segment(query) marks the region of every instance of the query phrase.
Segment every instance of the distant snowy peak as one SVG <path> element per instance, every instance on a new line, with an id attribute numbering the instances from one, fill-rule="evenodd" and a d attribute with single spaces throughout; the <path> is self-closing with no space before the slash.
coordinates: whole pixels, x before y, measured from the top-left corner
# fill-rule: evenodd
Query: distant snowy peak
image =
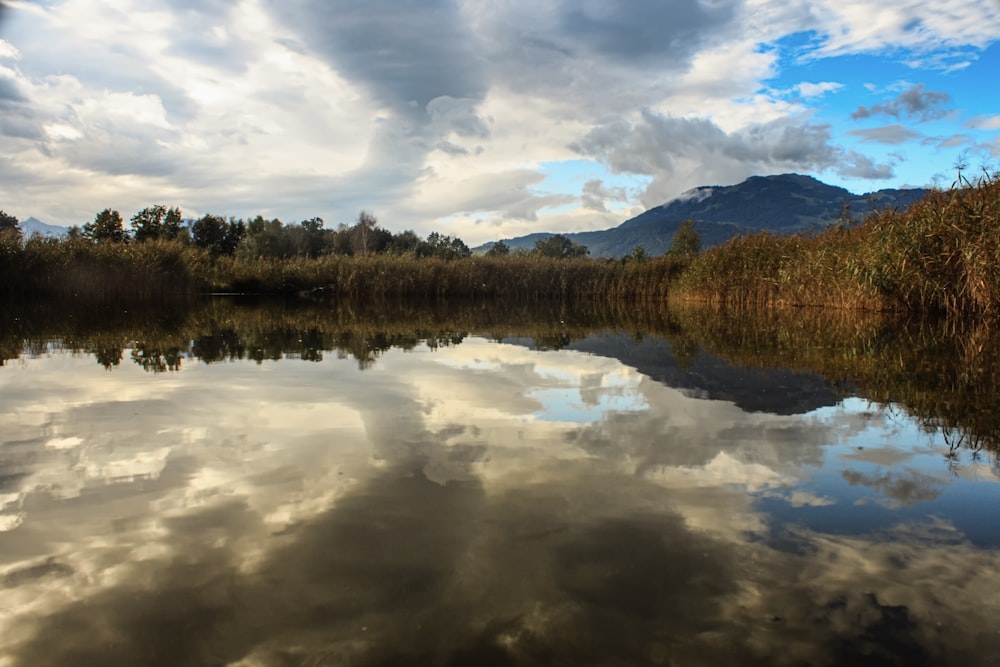
<path id="1" fill-rule="evenodd" d="M 24 237 L 29 238 L 35 235 L 46 237 L 58 238 L 65 237 L 69 230 L 65 227 L 45 223 L 34 217 L 30 217 L 18 223 Z"/>

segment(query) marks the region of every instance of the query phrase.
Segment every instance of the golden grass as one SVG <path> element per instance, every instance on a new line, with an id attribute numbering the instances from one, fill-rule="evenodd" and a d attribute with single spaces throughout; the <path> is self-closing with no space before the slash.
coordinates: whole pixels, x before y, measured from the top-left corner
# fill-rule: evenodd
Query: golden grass
<path id="1" fill-rule="evenodd" d="M 838 226 L 819 234 L 786 236 L 763 233 L 741 237 L 699 255 L 678 282 L 675 298 L 741 306 L 784 305 L 994 316 L 1000 313 L 1000 178 L 993 176 L 946 191 L 934 191 L 905 211 L 887 210 L 874 213 L 858 226 Z"/>

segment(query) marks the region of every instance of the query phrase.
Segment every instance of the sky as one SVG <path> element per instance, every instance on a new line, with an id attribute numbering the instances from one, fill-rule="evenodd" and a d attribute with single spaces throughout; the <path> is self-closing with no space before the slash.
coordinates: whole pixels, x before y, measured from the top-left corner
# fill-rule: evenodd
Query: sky
<path id="1" fill-rule="evenodd" d="M 0 14 L 0 208 L 23 220 L 32 216 L 53 225 L 83 225 L 106 207 L 130 216 L 150 204 L 178 205 L 186 215 L 263 216 L 290 223 L 318 216 L 330 227 L 354 222 L 362 209 L 372 212 L 387 230 L 455 235 L 472 245 L 538 231 L 565 232 L 606 229 L 699 185 L 732 185 L 754 175 L 800 172 L 860 193 L 891 187 L 951 186 L 959 164 L 974 175 L 1000 162 L 1000 0 L 572 0 L 284 0 L 22 0 L 5 2 Z"/>

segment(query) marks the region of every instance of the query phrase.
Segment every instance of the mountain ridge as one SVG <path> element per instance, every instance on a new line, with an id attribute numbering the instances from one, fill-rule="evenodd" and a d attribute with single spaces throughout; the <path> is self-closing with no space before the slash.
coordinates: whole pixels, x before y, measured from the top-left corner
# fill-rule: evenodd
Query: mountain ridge
<path id="1" fill-rule="evenodd" d="M 908 206 L 929 193 L 925 188 L 885 189 L 858 195 L 842 187 L 826 184 L 811 176 L 792 173 L 767 176 L 752 176 L 740 183 L 728 186 L 708 185 L 695 187 L 659 206 L 654 207 L 609 229 L 562 234 L 576 243 L 587 246 L 592 257 L 622 257 L 641 245 L 649 255 L 661 255 L 669 249 L 675 231 L 684 220 L 692 219 L 701 238 L 703 248 L 720 244 L 737 235 L 761 231 L 791 233 L 818 230 L 846 217 L 858 220 L 877 209 Z M 548 232 L 537 233 L 502 240 L 510 248 L 533 249 L 535 241 L 555 235 Z M 495 243 L 486 243 L 472 250 L 480 252 L 488 250 Z"/>

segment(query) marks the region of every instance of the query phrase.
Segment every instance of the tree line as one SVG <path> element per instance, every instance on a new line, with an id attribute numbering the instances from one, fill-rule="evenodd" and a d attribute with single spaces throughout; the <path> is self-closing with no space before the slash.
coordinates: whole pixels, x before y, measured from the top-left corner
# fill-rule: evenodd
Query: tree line
<path id="1" fill-rule="evenodd" d="M 471 251 L 461 239 L 433 232 L 423 240 L 412 229 L 395 234 L 379 225 L 376 216 L 363 210 L 353 224 L 340 224 L 335 229 L 325 228 L 323 218 L 315 217 L 296 223 L 284 223 L 276 218 L 268 219 L 260 215 L 247 220 L 208 214 L 193 220 L 184 220 L 180 208 L 155 205 L 141 210 L 130 219 L 130 229 L 126 229 L 123 218 L 118 211 L 106 209 L 98 213 L 92 221 L 79 228 L 71 228 L 69 237 L 77 237 L 101 244 L 110 243 L 123 244 L 156 240 L 176 241 L 205 249 L 217 256 L 234 256 L 247 259 L 268 258 L 314 258 L 324 255 L 361 256 L 380 254 L 413 255 L 419 257 L 461 258 L 471 255 Z"/>
<path id="2" fill-rule="evenodd" d="M 232 256 L 245 259 L 315 258 L 326 255 L 351 256 L 389 255 L 459 259 L 471 256 L 472 252 L 462 239 L 433 231 L 424 239 L 411 230 L 394 233 L 379 225 L 377 218 L 370 211 L 362 210 L 353 224 L 340 224 L 335 229 L 325 228 L 323 218 L 315 217 L 296 223 L 284 223 L 277 218 L 267 219 L 260 215 L 248 220 L 209 214 L 193 220 L 185 220 L 179 208 L 152 204 L 131 217 L 128 229 L 120 212 L 109 208 L 102 210 L 88 223 L 70 228 L 67 239 L 89 241 L 96 244 L 123 244 L 153 241 L 174 241 L 205 249 L 215 256 Z M 547 258 L 564 259 L 588 257 L 589 249 L 560 233 L 536 240 L 532 251 L 510 247 L 500 239 L 484 253 L 490 257 L 530 254 Z M 700 248 L 700 240 L 691 220 L 683 222 L 667 254 L 685 256 L 697 254 Z M 0 210 L 0 236 L 7 235 L 20 240 L 22 235 L 17 218 Z M 637 246 L 626 259 L 643 260 L 648 258 L 643 246 Z"/>

